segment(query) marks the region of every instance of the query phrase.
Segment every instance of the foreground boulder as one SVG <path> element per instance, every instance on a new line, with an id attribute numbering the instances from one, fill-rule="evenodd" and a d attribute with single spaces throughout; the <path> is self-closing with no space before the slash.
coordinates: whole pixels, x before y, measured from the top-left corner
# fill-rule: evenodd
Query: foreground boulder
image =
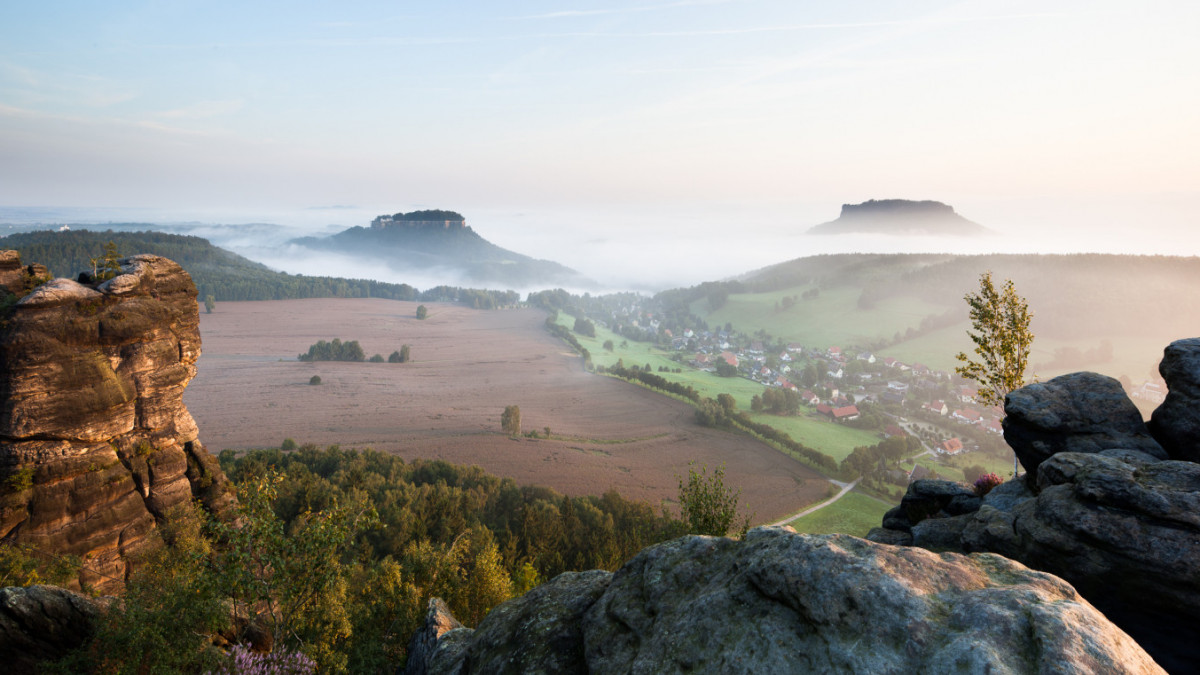
<path id="1" fill-rule="evenodd" d="M 171 260 L 143 254 L 120 260 L 121 274 L 96 284 L 59 279 L 38 286 L 18 300 L 0 326 L 0 537 L 31 544 L 46 553 L 75 555 L 86 560 L 77 583 L 102 592 L 118 591 L 136 559 L 161 545 L 158 526 L 197 497 L 212 511 L 223 512 L 232 502 L 232 492 L 215 459 L 200 444 L 196 424 L 182 403 L 183 390 L 195 374 L 200 343 L 196 289 L 188 274 Z"/>
<path id="2" fill-rule="evenodd" d="M 742 541 L 707 537 L 686 537 L 645 549 L 616 573 L 567 574 L 492 611 L 474 632 L 462 628 L 444 633 L 427 660 L 409 665 L 412 673 L 506 673 L 845 672 L 1150 673 L 1163 672 L 1133 640 L 1101 615 L 1062 580 L 994 555 L 935 554 L 921 549 L 891 547 L 844 535 L 798 535 L 788 528 L 757 528 Z"/>
<path id="3" fill-rule="evenodd" d="M 6 673 L 18 674 L 38 672 L 43 662 L 54 660 L 85 643 L 92 635 L 95 622 L 105 608 L 105 600 L 97 600 L 54 586 L 35 585 L 27 587 L 10 587 L 0 589 L 0 660 Z"/>

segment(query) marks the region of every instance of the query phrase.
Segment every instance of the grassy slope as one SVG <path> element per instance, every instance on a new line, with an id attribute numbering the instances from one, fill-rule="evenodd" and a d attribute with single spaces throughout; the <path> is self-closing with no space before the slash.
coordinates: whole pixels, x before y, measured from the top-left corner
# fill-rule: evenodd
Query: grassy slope
<path id="1" fill-rule="evenodd" d="M 892 506 L 879 500 L 857 492 L 851 491 L 835 503 L 806 516 L 787 523 L 799 532 L 816 534 L 829 533 L 844 533 L 863 537 L 871 528 L 879 526 L 884 513 Z"/>
<path id="2" fill-rule="evenodd" d="M 775 312 L 775 304 L 785 297 L 800 295 L 812 287 L 798 286 L 779 291 L 760 293 L 731 295 L 719 310 L 709 312 L 707 299 L 692 303 L 692 312 L 703 317 L 713 327 L 730 323 L 740 331 L 751 332 L 762 329 L 789 342 L 823 347 L 867 342 L 892 337 L 897 331 L 902 333 L 909 327 L 917 327 L 923 317 L 945 311 L 943 307 L 914 298 L 891 299 L 872 309 L 860 309 L 857 304 L 860 292 L 857 288 L 839 288 L 821 291 L 818 297 L 807 300 L 800 299 L 789 309 Z"/>

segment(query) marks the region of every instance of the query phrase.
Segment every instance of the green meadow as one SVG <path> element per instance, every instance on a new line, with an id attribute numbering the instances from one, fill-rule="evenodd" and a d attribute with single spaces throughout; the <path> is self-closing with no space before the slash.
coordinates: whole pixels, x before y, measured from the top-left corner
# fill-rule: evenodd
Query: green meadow
<path id="1" fill-rule="evenodd" d="M 716 398 L 718 394 L 727 393 L 733 396 L 740 410 L 750 411 L 752 397 L 763 392 L 764 386 L 741 377 L 726 378 L 676 362 L 671 357 L 672 353 L 658 348 L 648 343 L 631 341 L 596 325 L 596 338 L 574 334 L 580 343 L 588 349 L 596 366 L 613 366 L 619 359 L 627 366 L 637 365 L 642 368 L 648 363 L 657 374 L 669 380 L 692 386 L 705 397 Z M 809 415 L 803 412 L 798 416 L 779 416 L 751 412 L 751 418 L 756 422 L 766 424 L 787 433 L 795 440 L 832 457 L 840 463 L 855 447 L 876 444 L 881 440 L 877 434 L 836 424 Z M 574 316 L 563 313 L 558 317 L 558 323 L 570 329 L 574 324 Z M 608 352 L 601 347 L 607 339 L 614 343 L 614 351 Z M 657 372 L 660 365 L 671 369 L 680 368 L 683 372 Z"/>
<path id="2" fill-rule="evenodd" d="M 896 332 L 904 333 L 909 327 L 917 328 L 925 316 L 945 312 L 945 307 L 911 297 L 891 298 L 873 309 L 858 308 L 859 288 L 839 288 L 823 290 L 814 299 L 798 299 L 789 309 L 782 309 L 783 298 L 801 295 L 812 287 L 800 286 L 772 292 L 730 295 L 724 305 L 712 312 L 706 299 L 692 303 L 691 310 L 714 327 L 730 323 L 739 331 L 751 333 L 761 329 L 786 342 L 798 342 L 807 346 L 825 347 L 867 343 L 893 337 Z M 776 303 L 781 306 L 776 312 Z"/>
<path id="3" fill-rule="evenodd" d="M 843 533 L 863 537 L 872 527 L 878 527 L 882 520 L 883 515 L 892 505 L 872 497 L 851 490 L 836 502 L 808 515 L 786 523 L 801 533 L 819 534 L 830 533 Z"/>

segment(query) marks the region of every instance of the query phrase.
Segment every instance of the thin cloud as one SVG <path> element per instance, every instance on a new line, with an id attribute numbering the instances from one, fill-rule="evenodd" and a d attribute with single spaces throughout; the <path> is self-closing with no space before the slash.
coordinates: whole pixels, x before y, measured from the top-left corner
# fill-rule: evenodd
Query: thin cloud
<path id="1" fill-rule="evenodd" d="M 617 32 L 602 32 L 590 31 L 544 34 L 520 37 L 597 37 L 632 38 L 698 37 L 805 31 L 818 30 L 912 26 L 1018 20 L 1062 16 L 1056 13 L 1032 13 L 1028 14 L 999 15 L 975 17 L 931 17 L 916 19 L 855 22 L 790 24 L 790 25 L 754 26 L 739 28 L 708 29 L 680 31 Z"/>
<path id="2" fill-rule="evenodd" d="M 726 4 L 734 0 L 682 0 L 677 2 L 653 5 L 648 5 L 620 8 L 613 8 L 582 10 L 568 10 L 518 17 L 513 17 L 519 19 L 549 19 L 591 16 L 618 15 L 640 13 L 680 7 Z"/>

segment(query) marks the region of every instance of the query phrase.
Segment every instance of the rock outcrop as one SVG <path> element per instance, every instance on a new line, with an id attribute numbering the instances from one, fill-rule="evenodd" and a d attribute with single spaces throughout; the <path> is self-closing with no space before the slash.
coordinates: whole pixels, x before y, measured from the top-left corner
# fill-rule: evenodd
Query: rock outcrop
<path id="1" fill-rule="evenodd" d="M 1063 578 L 1147 650 L 1160 664 L 1174 672 L 1189 672 L 1200 659 L 1200 644 L 1194 640 L 1194 626 L 1200 623 L 1200 464 L 1165 457 L 1185 457 L 1200 441 L 1200 407 L 1195 405 L 1200 387 L 1200 340 L 1182 340 L 1168 347 L 1160 371 L 1169 378 L 1170 399 L 1156 410 L 1148 429 L 1113 380 L 1091 373 L 1075 373 L 1011 393 L 1006 403 L 1005 437 L 1029 472 L 1025 481 L 1008 481 L 982 498 L 974 509 L 962 499 L 956 512 L 944 495 L 967 493 L 965 486 L 946 482 L 915 481 L 900 506 L 891 510 L 867 538 L 880 542 L 962 552 L 993 552 Z"/>
<path id="2" fill-rule="evenodd" d="M 428 657 L 418 663 L 410 656 L 409 673 L 484 673 L 868 672 L 877 673 L 940 672 L 1152 673 L 1162 671 L 1132 639 L 1109 622 L 1063 581 L 992 554 L 963 555 L 881 545 L 846 535 L 799 535 L 787 528 L 757 528 L 742 541 L 707 537 L 686 537 L 645 549 L 615 574 L 603 572 L 568 573 L 492 611 L 477 628 L 445 631 Z"/>
<path id="3" fill-rule="evenodd" d="M 1168 394 L 1165 400 L 1153 413 L 1149 425 L 1150 431 L 1166 451 L 1170 458 L 1195 462 L 1200 461 L 1200 338 L 1192 338 L 1174 342 L 1166 348 L 1159 369 L 1168 387 Z"/>
<path id="4" fill-rule="evenodd" d="M 1039 464 L 1053 455 L 1062 452 L 1080 452 L 1093 453 L 1108 449 L 1128 449 L 1143 452 L 1159 459 L 1167 459 L 1168 455 L 1149 432 L 1140 413 L 1116 379 L 1092 372 L 1078 372 L 1054 378 L 1046 382 L 1032 384 L 1010 393 L 1005 402 L 1004 436 L 1031 478 L 1036 477 Z"/>
<path id="5" fill-rule="evenodd" d="M 95 621 L 104 610 L 107 600 L 90 598 L 59 587 L 36 585 L 33 586 L 0 588 L 0 663 L 4 663 L 4 671 L 15 675 L 39 672 L 44 662 L 56 659 L 85 643 L 93 633 Z"/>
<path id="6" fill-rule="evenodd" d="M 223 512 L 233 500 L 229 484 L 213 457 L 200 444 L 196 424 L 182 403 L 182 392 L 195 373 L 200 344 L 196 290 L 188 274 L 174 262 L 157 256 L 141 255 L 120 260 L 121 274 L 99 284 L 57 279 L 37 287 L 15 303 L 0 324 L 0 528 L 0 537 L 33 544 L 46 553 L 76 555 L 85 561 L 79 583 L 104 592 L 118 590 L 138 557 L 162 544 L 156 527 L 196 497 L 214 512 Z"/>

